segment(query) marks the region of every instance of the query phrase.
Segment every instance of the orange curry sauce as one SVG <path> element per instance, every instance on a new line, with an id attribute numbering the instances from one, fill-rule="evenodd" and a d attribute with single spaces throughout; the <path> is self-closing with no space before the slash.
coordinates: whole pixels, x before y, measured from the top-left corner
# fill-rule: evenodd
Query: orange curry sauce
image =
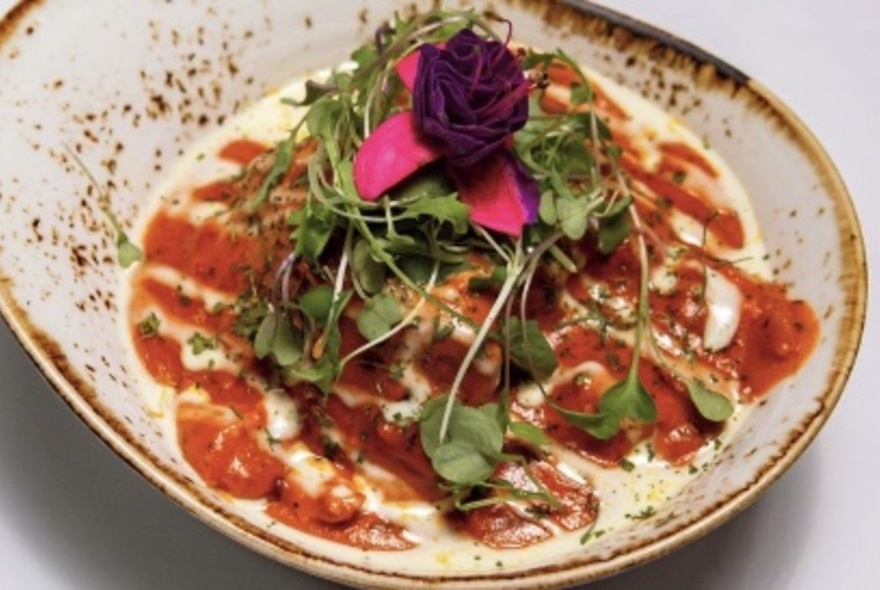
<path id="1" fill-rule="evenodd" d="M 203 292 L 232 301 L 252 289 L 266 289 L 291 246 L 285 230 L 285 213 L 296 206 L 303 189 L 295 183 L 306 167 L 308 147 L 298 154 L 280 190 L 289 196 L 274 204 L 277 222 L 265 222 L 257 235 L 231 205 L 252 195 L 271 158 L 265 146 L 243 139 L 229 143 L 215 156 L 251 169 L 244 179 L 213 182 L 193 189 L 186 202 L 173 207 L 163 204 L 148 223 L 143 240 L 146 258 L 133 275 L 129 328 L 138 358 L 154 381 L 182 395 L 174 406 L 179 445 L 184 456 L 206 484 L 235 498 L 264 499 L 269 516 L 304 532 L 364 549 L 405 550 L 419 541 L 403 527 L 366 507 L 363 481 L 379 492 L 384 502 L 443 501 L 444 494 L 419 441 L 418 424 L 386 420 L 380 405 L 405 398 L 408 392 L 388 369 L 397 357 L 401 336 L 349 363 L 338 381 L 359 396 L 356 404 L 332 392 L 328 397 L 309 385 L 278 385 L 269 366 L 256 360 L 248 342 L 234 331 L 236 316 L 231 305 L 209 305 Z M 658 145 L 662 158 L 649 168 L 620 124 L 630 116 L 598 89 L 597 110 L 607 119 L 624 151 L 622 163 L 634 182 L 637 209 L 644 221 L 652 270 L 663 264 L 662 250 L 673 245 L 679 250 L 674 288 L 668 293 L 653 289 L 649 298 L 653 332 L 705 373 L 739 383 L 738 401 L 745 405 L 761 398 L 773 385 L 798 369 L 818 341 L 817 319 L 807 303 L 789 300 L 783 287 L 756 280 L 737 268 L 681 241 L 669 220 L 672 210 L 691 216 L 728 249 L 743 247 L 744 231 L 736 212 L 718 206 L 710 190 L 719 174 L 707 159 L 683 142 Z M 589 235 L 576 248 L 585 264 L 582 274 L 565 277 L 542 273 L 527 304 L 556 349 L 562 372 L 590 360 L 605 368 L 605 379 L 571 379 L 554 385 L 549 393 L 553 405 L 581 412 L 594 412 L 604 388 L 625 376 L 633 352 L 614 334 L 569 321 L 572 312 L 562 304 L 562 293 L 599 312 L 604 302 L 591 295 L 598 284 L 607 295 L 634 303 L 638 292 L 639 261 L 632 237 L 608 257 L 594 250 L 595 235 Z M 639 376 L 658 405 L 656 424 L 630 424 L 610 440 L 599 440 L 568 424 L 549 403 L 527 407 L 512 400 L 512 415 L 542 428 L 555 442 L 608 469 L 617 469 L 636 445 L 647 440 L 656 456 L 674 465 L 685 465 L 725 426 L 701 418 L 680 382 L 662 365 L 643 358 Z M 463 513 L 449 512 L 444 521 L 451 528 L 495 548 L 522 547 L 547 539 L 559 530 L 586 530 L 595 520 L 600 503 L 590 484 L 564 475 L 553 458 L 532 453 L 530 472 L 560 500 L 560 506 L 528 510 L 504 502 Z M 731 343 L 712 353 L 699 346 L 708 313 L 702 297 L 705 274 L 711 268 L 742 292 L 741 320 Z M 433 396 L 446 393 L 468 346 L 449 337 L 423 346 L 412 362 L 429 381 Z M 269 383 L 295 402 L 300 422 L 295 438 L 277 442 L 267 435 L 268 416 L 262 401 Z M 198 331 L 232 362 L 190 370 L 183 359 L 188 335 Z M 471 369 L 460 392 L 464 402 L 475 406 L 497 398 L 500 374 Z M 283 456 L 296 445 L 311 452 L 323 473 L 319 485 L 305 484 Z M 472 293 L 463 282 L 453 286 L 459 295 L 454 305 L 467 315 L 479 317 L 490 305 L 494 293 Z M 207 203 L 230 205 L 229 215 L 193 221 L 186 209 Z M 343 355 L 364 343 L 349 314 L 342 319 Z M 502 462 L 496 475 L 526 488 L 531 484 L 521 465 Z M 141 323 L 152 311 L 164 318 L 157 332 L 144 333 Z M 571 84 L 570 73 L 555 67 L 550 76 L 557 85 Z M 172 269 L 186 284 L 168 284 L 155 271 Z M 543 105 L 548 112 L 566 107 L 548 95 Z M 199 401 L 182 394 L 194 388 L 202 394 Z M 305 268 L 299 271 L 301 280 L 315 280 Z"/>

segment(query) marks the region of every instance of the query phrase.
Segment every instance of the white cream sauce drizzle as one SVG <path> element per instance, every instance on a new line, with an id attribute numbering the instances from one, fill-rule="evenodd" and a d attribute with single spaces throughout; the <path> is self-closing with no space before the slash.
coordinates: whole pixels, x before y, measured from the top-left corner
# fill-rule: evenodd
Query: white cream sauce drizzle
<path id="1" fill-rule="evenodd" d="M 703 338 L 703 347 L 710 352 L 714 352 L 722 350 L 730 344 L 739 326 L 743 301 L 743 296 L 740 290 L 731 282 L 719 273 L 711 269 L 706 269 L 706 284 L 704 296 L 707 304 L 708 312 Z"/>

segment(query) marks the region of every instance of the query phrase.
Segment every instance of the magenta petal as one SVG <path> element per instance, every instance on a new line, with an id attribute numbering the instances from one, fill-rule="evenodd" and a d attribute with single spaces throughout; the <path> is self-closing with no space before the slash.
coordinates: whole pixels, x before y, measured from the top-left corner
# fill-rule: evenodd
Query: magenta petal
<path id="1" fill-rule="evenodd" d="M 395 66 L 395 70 L 407 90 L 412 94 L 417 75 L 421 52 L 420 49 L 410 53 L 399 61 Z M 444 49 L 447 45 L 444 41 L 434 45 L 439 49 Z"/>
<path id="2" fill-rule="evenodd" d="M 472 221 L 486 228 L 516 237 L 521 234 L 523 225 L 536 222 L 540 200 L 540 193 L 537 183 L 516 156 L 506 150 L 500 150 L 470 168 L 456 168 L 452 170 L 459 192 L 460 200 L 471 207 L 470 214 Z"/>
<path id="3" fill-rule="evenodd" d="M 398 75 L 407 89 L 412 92 L 414 87 L 417 74 L 420 55 L 420 51 L 414 51 L 396 63 L 395 70 Z"/>
<path id="4" fill-rule="evenodd" d="M 357 191 L 364 200 L 374 201 L 391 188 L 424 166 L 440 158 L 443 152 L 428 142 L 424 141 L 418 132 L 415 117 L 412 111 L 404 111 L 388 118 L 375 130 L 363 144 L 354 158 L 354 177 Z"/>

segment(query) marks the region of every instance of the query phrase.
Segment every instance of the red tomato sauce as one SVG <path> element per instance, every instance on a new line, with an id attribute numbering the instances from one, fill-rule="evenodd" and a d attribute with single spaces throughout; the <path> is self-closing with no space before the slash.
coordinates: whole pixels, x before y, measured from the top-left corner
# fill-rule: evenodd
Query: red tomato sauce
<path id="1" fill-rule="evenodd" d="M 246 139 L 238 139 L 230 142 L 223 147 L 218 154 L 221 159 L 225 160 L 245 166 L 249 164 L 260 156 L 266 153 L 268 147 L 254 141 Z"/>

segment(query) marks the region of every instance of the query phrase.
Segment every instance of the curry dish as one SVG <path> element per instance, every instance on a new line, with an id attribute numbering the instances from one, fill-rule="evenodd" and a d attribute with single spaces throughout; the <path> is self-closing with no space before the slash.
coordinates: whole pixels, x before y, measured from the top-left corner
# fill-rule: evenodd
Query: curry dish
<path id="1" fill-rule="evenodd" d="M 145 378 L 147 407 L 172 431 L 181 455 L 206 485 L 234 500 L 254 501 L 272 522 L 338 543 L 369 550 L 407 551 L 445 537 L 499 550 L 527 547 L 569 534 L 575 544 L 652 516 L 659 505 L 705 468 L 751 406 L 800 367 L 817 343 L 819 327 L 809 304 L 789 299 L 784 286 L 774 283 L 751 207 L 731 169 L 682 123 L 596 73 L 585 74 L 563 54 L 517 48 L 474 14 L 437 12 L 386 26 L 341 69 L 298 82 L 264 100 L 191 149 L 157 197 L 139 236 L 144 259 L 127 275 L 126 329 Z"/>

